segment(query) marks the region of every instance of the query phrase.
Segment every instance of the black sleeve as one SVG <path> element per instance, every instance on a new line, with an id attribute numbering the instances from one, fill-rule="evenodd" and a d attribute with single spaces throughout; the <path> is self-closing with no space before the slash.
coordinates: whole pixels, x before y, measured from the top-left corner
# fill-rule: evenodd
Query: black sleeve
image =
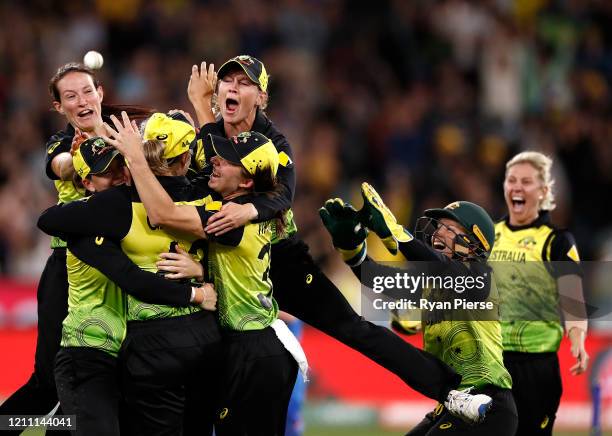
<path id="1" fill-rule="evenodd" d="M 190 147 L 192 152 L 190 167 L 187 177 L 190 179 L 203 175 L 209 176 L 212 168 L 210 164 L 210 159 L 215 154 L 208 136 L 210 134 L 220 136 L 224 136 L 224 134 L 217 123 L 214 122 L 203 125 L 197 133 L 195 138 Z"/>
<path id="2" fill-rule="evenodd" d="M 208 135 L 225 136 L 223 131 L 217 122 L 213 122 L 202 125 L 197 133 L 192 145 L 192 156 L 190 168 L 192 172 L 189 178 L 191 179 L 198 176 L 209 176 L 212 169 L 210 164 L 210 160 L 215 154 L 213 147 Z"/>
<path id="3" fill-rule="evenodd" d="M 424 288 L 434 286 L 445 291 L 454 297 L 460 296 L 466 300 L 473 301 L 485 301 L 489 296 L 491 288 L 492 274 L 491 268 L 484 263 L 472 261 L 464 262 L 449 259 L 444 256 L 444 261 L 411 262 L 402 268 L 394 267 L 378 263 L 367 257 L 361 265 L 350 268 L 364 286 L 394 299 L 418 300 L 421 296 Z"/>
<path id="4" fill-rule="evenodd" d="M 183 307 L 190 305 L 191 291 L 191 284 L 182 284 L 166 279 L 159 275 L 143 270 L 133 263 L 117 244 L 103 237 L 68 238 L 68 248 L 78 259 L 97 269 L 114 282 L 125 292 L 146 303 L 153 304 L 160 304 Z"/>
<path id="5" fill-rule="evenodd" d="M 132 214 L 129 188 L 124 186 L 109 189 L 86 198 L 68 203 L 53 206 L 44 211 L 40 217 L 37 224 L 40 229 L 48 234 L 65 238 L 69 236 L 94 236 L 98 235 L 108 237 L 118 241 L 128 233 L 131 223 Z"/>
<path id="6" fill-rule="evenodd" d="M 53 171 L 51 164 L 53 159 L 59 154 L 65 152 L 70 152 L 73 135 L 63 131 L 61 131 L 53 135 L 45 145 L 46 153 L 46 175 L 52 180 L 59 180 L 59 178 Z"/>
<path id="7" fill-rule="evenodd" d="M 361 284 L 376 294 L 381 294 L 394 300 L 405 299 L 413 301 L 418 301 L 422 294 L 422 289 L 418 288 L 413 290 L 391 286 L 385 286 L 385 283 L 377 283 L 378 278 L 394 277 L 404 274 L 410 274 L 410 268 L 403 269 L 379 263 L 375 261 L 368 256 L 359 266 L 351 267 L 352 271 L 359 280 Z"/>
<path id="8" fill-rule="evenodd" d="M 277 178 L 279 185 L 278 191 L 271 195 L 264 193 L 253 195 L 252 202 L 258 213 L 258 218 L 253 222 L 263 222 L 274 218 L 277 212 L 291 208 L 294 196 L 296 181 L 295 167 L 293 161 L 293 153 L 290 145 L 285 136 L 278 131 L 269 120 L 265 119 L 262 115 L 257 115 L 262 118 L 261 127 L 253 128 L 272 140 L 279 154 L 280 162 L 277 174 Z M 215 155 L 214 151 L 208 137 L 209 134 L 221 136 L 226 136 L 219 122 L 203 124 L 196 139 L 201 141 L 206 162 L 209 163 L 211 157 Z M 204 174 L 208 171 L 205 169 Z M 210 170 L 210 166 L 206 167 Z"/>
<path id="9" fill-rule="evenodd" d="M 293 162 L 293 155 L 291 147 L 289 143 L 283 135 L 271 126 L 267 132 L 261 132 L 271 139 L 276 147 L 280 158 L 280 162 L 277 174 L 277 178 L 279 185 L 278 190 L 271 195 L 265 193 L 261 193 L 254 196 L 252 202 L 258 212 L 258 216 L 255 222 L 262 222 L 272 219 L 280 211 L 291 208 L 295 192 L 296 180 L 295 166 Z"/>
<path id="10" fill-rule="evenodd" d="M 583 276 L 583 271 L 581 266 L 576 242 L 572 234 L 566 230 L 555 230 L 551 237 L 550 243 L 550 252 L 544 253 L 546 259 L 551 262 L 550 267 L 551 274 L 556 278 L 566 275 L 576 275 Z M 544 250 L 548 251 L 548 247 L 544 246 Z"/>
<path id="11" fill-rule="evenodd" d="M 239 245 L 242 239 L 244 232 L 244 228 L 245 227 L 241 226 L 228 232 L 224 234 L 219 236 L 209 235 L 207 234 L 208 239 L 212 242 L 220 243 L 221 244 L 234 247 Z M 208 220 L 216 211 L 206 210 L 206 206 L 196 206 L 196 210 L 197 210 L 202 222 L 202 227 L 205 228 Z"/>

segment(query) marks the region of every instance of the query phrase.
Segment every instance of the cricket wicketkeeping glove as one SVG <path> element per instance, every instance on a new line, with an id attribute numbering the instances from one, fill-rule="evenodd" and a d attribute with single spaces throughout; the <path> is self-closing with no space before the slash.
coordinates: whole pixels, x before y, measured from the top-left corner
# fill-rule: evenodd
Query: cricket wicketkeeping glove
<path id="1" fill-rule="evenodd" d="M 381 239 L 383 243 L 390 252 L 395 255 L 398 252 L 399 242 L 408 242 L 414 238 L 402 225 L 398 224 L 394 216 L 384 203 L 379 195 L 371 185 L 364 182 L 361 186 L 361 190 L 364 203 L 363 207 L 359 212 L 361 223 L 377 234 Z"/>
<path id="2" fill-rule="evenodd" d="M 357 266 L 365 259 L 367 251 L 366 238 L 368 234 L 368 230 L 362 224 L 359 219 L 358 213 L 350 204 L 346 203 L 340 198 L 326 200 L 325 206 L 319 209 L 319 213 L 322 221 L 332 238 L 333 245 L 341 254 L 345 262 L 350 266 Z"/>

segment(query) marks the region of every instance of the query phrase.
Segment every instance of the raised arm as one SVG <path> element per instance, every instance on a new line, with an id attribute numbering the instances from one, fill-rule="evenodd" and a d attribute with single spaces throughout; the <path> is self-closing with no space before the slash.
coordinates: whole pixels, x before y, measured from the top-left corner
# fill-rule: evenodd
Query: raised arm
<path id="1" fill-rule="evenodd" d="M 198 122 L 198 126 L 202 126 L 206 124 L 215 122 L 214 115 L 212 109 L 212 97 L 216 86 L 217 78 L 214 68 L 214 64 L 210 64 L 207 69 L 206 62 L 202 62 L 199 70 L 198 65 L 193 65 L 187 91 L 188 97 L 194 108 Z"/>

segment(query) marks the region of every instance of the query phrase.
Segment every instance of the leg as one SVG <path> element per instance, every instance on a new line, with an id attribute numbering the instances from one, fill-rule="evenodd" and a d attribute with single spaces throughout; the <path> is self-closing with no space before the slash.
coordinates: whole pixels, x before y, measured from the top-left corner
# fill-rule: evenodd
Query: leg
<path id="1" fill-rule="evenodd" d="M 212 436 L 214 423 L 216 419 L 222 390 L 221 379 L 219 375 L 223 373 L 222 358 L 223 348 L 219 342 L 206 347 L 201 353 L 204 357 L 198 363 L 187 377 L 186 396 L 184 415 L 184 436 Z"/>
<path id="2" fill-rule="evenodd" d="M 272 330 L 269 328 L 262 331 L 244 333 L 244 338 L 228 344 L 225 359 L 224 389 L 226 394 L 222 402 L 215 433 L 220 436 L 284 436 L 288 405 L 298 370 L 296 362 L 279 341 Z"/>
<path id="3" fill-rule="evenodd" d="M 84 348 L 62 348 L 58 354 L 56 362 L 56 377 L 59 395 L 65 414 L 76 415 L 76 430 L 71 433 L 77 436 L 119 436 L 119 407 L 120 395 L 118 377 L 117 359 L 102 351 Z"/>
<path id="4" fill-rule="evenodd" d="M 562 392 L 562 386 L 558 358 L 556 353 L 504 353 L 504 363 L 511 375 L 513 380 L 512 391 L 518 412 L 519 424 L 517 435 L 528 434 L 547 436 L 552 435 L 553 427 Z"/>
<path id="5" fill-rule="evenodd" d="M 461 377 L 445 364 L 430 354 L 418 349 L 407 343 L 388 329 L 372 324 L 356 314 L 337 287 L 322 273 L 308 252 L 308 247 L 301 241 L 288 247 L 273 248 L 270 276 L 274 285 L 274 294 L 280 308 L 363 354 L 399 377 L 408 385 L 427 397 L 443 402 L 449 391 L 459 385 Z"/>
<path id="6" fill-rule="evenodd" d="M 426 415 L 422 421 L 421 421 L 404 436 L 423 436 L 427 434 L 435 425 L 438 420 L 441 416 L 445 408 L 439 403 L 434 410 Z"/>
<path id="7" fill-rule="evenodd" d="M 66 266 L 66 255 L 64 249 L 55 249 L 47 261 L 45 268 L 41 276 L 37 292 L 38 312 L 38 324 L 34 371 L 30 379 L 0 406 L 0 415 L 35 415 L 42 416 L 47 414 L 57 405 L 58 397 L 55 384 L 54 367 L 55 357 L 60 347 L 62 323 L 67 314 L 68 288 Z M 58 436 L 70 434 L 67 432 L 55 432 Z M 20 432 L 8 432 L 6 434 L 19 434 Z M 62 414 L 62 410 L 58 410 L 57 415 Z"/>
<path id="8" fill-rule="evenodd" d="M 518 425 L 516 410 L 512 396 L 511 391 L 494 387 L 490 387 L 482 392 L 493 397 L 493 406 L 482 423 L 475 425 L 467 424 L 460 419 L 450 414 L 448 411 L 444 410 L 426 433 L 416 433 L 414 436 L 422 434 L 429 436 L 444 436 L 450 434 L 457 434 L 475 436 L 514 436 Z M 409 435 L 413 435 L 412 431 Z"/>
<path id="9" fill-rule="evenodd" d="M 122 433 L 136 436 L 167 435 L 182 435 L 185 416 L 186 386 L 192 382 L 191 377 L 197 376 L 202 383 L 215 375 L 200 373 L 198 365 L 208 359 L 213 360 L 218 358 L 219 335 L 213 313 L 201 312 L 189 316 L 137 322 L 128 327 L 128 333 L 121 352 L 122 370 L 122 386 L 125 399 L 122 423 Z M 211 434 L 213 410 L 206 411 L 206 406 L 195 399 L 191 409 L 189 423 L 198 427 L 195 434 Z M 199 411 L 199 421 L 195 422 L 196 416 L 193 411 Z M 211 395 L 208 390 L 200 395 Z"/>

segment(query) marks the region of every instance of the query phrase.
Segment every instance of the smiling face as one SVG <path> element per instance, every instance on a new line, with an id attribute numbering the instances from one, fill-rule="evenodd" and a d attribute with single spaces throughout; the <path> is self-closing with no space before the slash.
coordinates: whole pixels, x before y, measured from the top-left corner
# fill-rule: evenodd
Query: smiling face
<path id="1" fill-rule="evenodd" d="M 216 192 L 220 194 L 225 198 L 234 193 L 245 191 L 254 185 L 252 179 L 245 178 L 242 166 L 234 164 L 218 156 L 211 157 L 211 162 L 213 166 L 213 171 L 208 182 L 208 186 Z"/>
<path id="2" fill-rule="evenodd" d="M 123 162 L 122 158 L 118 157 L 113 160 L 105 172 L 97 174 L 91 174 L 90 177 L 83 179 L 83 185 L 89 192 L 101 192 L 111 187 L 121 185 L 127 183 L 129 180 L 129 172 Z"/>
<path id="3" fill-rule="evenodd" d="M 237 69 L 229 72 L 220 79 L 218 89 L 218 102 L 222 117 L 225 123 L 231 126 L 241 126 L 239 131 L 249 131 L 254 121 L 256 113 L 256 108 L 261 105 L 264 101 L 266 94 L 260 90 L 258 86 L 249 79 L 242 69 Z"/>
<path id="4" fill-rule="evenodd" d="M 504 195 L 509 214 L 510 224 L 518 226 L 530 224 L 537 218 L 541 201 L 546 197 L 547 189 L 540 179 L 538 171 L 534 166 L 526 162 L 522 162 L 512 166 L 507 170 L 506 177 L 504 181 Z"/>
<path id="5" fill-rule="evenodd" d="M 96 127 L 102 125 L 101 109 L 101 105 L 103 97 L 103 92 L 101 87 L 95 87 L 93 79 L 89 74 L 82 72 L 75 71 L 67 74 L 58 81 L 56 85 L 59 95 L 60 100 L 53 102 L 54 108 L 68 119 L 69 123 L 75 128 L 77 128 L 84 132 L 93 133 Z"/>
<path id="6" fill-rule="evenodd" d="M 455 239 L 457 235 L 462 235 L 466 234 L 466 229 L 460 224 L 458 222 L 448 218 L 441 218 L 438 223 L 438 226 L 431 239 L 431 244 L 434 249 L 439 252 L 450 258 L 452 258 L 455 251 L 463 251 L 456 244 Z"/>

